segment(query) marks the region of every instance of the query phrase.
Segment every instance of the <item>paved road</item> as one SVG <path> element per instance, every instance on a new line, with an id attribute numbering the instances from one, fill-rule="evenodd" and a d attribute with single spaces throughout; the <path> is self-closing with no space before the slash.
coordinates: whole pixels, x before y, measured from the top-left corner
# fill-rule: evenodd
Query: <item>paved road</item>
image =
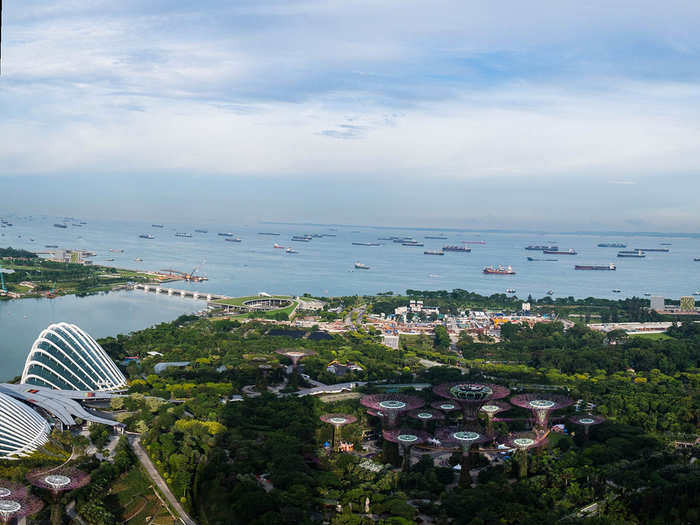
<path id="1" fill-rule="evenodd" d="M 197 525 L 197 523 L 187 514 L 173 494 L 141 446 L 140 441 L 140 436 L 129 435 L 128 439 L 137 457 L 157 486 L 180 517 L 181 521 L 186 525 Z"/>

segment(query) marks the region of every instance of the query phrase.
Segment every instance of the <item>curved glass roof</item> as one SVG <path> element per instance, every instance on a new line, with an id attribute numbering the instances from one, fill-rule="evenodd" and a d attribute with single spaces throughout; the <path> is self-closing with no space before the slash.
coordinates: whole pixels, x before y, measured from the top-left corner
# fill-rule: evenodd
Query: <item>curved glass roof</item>
<path id="1" fill-rule="evenodd" d="M 49 424 L 36 412 L 24 404 L 5 394 L 0 393 L 0 459 L 18 459 L 29 455 L 35 450 L 47 442 L 50 430 Z"/>

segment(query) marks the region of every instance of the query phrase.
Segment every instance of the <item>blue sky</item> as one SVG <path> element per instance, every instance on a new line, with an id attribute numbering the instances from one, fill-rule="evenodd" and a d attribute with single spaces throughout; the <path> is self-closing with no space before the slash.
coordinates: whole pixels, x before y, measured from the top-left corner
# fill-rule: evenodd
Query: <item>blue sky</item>
<path id="1" fill-rule="evenodd" d="M 497 227 L 539 227 L 553 220 L 576 227 L 697 231 L 700 216 L 694 196 L 700 193 L 700 1 L 462 1 L 370 0 L 199 1 L 13 0 L 4 2 L 3 69 L 0 85 L 0 184 L 19 211 L 68 213 L 59 203 L 88 215 L 133 216 L 143 213 L 145 200 L 134 187 L 169 188 L 171 201 L 187 206 L 191 196 L 210 201 L 209 207 L 189 207 L 185 213 L 218 220 L 236 213 L 242 219 L 330 222 L 407 222 L 418 225 L 451 226 L 479 220 Z M 183 213 L 157 203 L 159 215 Z M 98 193 L 92 199 L 75 189 L 82 187 Z M 117 204 L 119 196 L 128 196 L 133 205 Z"/>

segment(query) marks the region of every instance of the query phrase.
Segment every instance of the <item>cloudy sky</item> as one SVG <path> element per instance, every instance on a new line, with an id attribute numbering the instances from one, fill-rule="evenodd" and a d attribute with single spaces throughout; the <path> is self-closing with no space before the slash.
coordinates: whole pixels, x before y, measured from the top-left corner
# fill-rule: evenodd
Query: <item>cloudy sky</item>
<path id="1" fill-rule="evenodd" d="M 143 218 L 218 220 L 276 220 L 429 226 L 538 227 L 554 222 L 569 228 L 696 231 L 700 220 L 700 3 L 695 0 L 543 0 L 539 1 L 411 0 L 120 0 L 5 0 L 3 15 L 2 75 L 0 79 L 0 194 L 6 211 Z"/>

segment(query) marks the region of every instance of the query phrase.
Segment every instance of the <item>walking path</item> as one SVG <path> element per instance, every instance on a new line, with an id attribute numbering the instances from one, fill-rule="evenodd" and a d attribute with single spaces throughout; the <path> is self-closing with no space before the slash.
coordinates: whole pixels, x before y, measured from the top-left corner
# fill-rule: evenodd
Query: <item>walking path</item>
<path id="1" fill-rule="evenodd" d="M 129 435 L 128 439 L 131 446 L 139 460 L 151 478 L 166 498 L 170 504 L 180 517 L 180 520 L 186 525 L 198 525 L 185 511 L 179 502 L 172 493 L 167 485 L 141 446 L 140 441 L 140 436 Z"/>

